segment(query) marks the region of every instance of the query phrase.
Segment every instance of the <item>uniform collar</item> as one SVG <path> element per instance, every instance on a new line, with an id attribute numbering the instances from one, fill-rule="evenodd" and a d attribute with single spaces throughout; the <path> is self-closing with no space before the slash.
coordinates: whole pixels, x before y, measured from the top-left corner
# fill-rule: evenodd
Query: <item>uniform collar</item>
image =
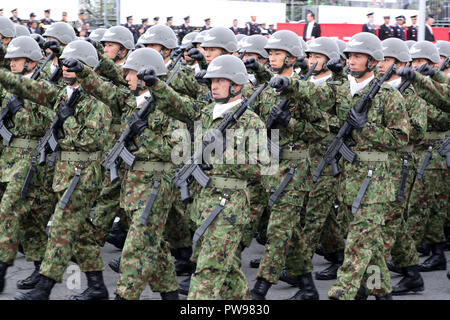
<path id="1" fill-rule="evenodd" d="M 67 99 L 69 100 L 70 99 L 72 94 L 74 90 L 74 89 L 78 89 L 80 87 L 78 86 L 73 88 L 69 86 L 66 86 Z"/>
<path id="2" fill-rule="evenodd" d="M 387 84 L 396 89 L 398 89 L 402 81 L 402 79 L 400 78 L 390 81 L 388 81 Z"/>
<path id="3" fill-rule="evenodd" d="M 374 78 L 374 75 L 373 75 L 367 79 L 360 83 L 356 82 L 356 80 L 353 76 L 349 75 L 348 74 L 349 83 L 352 96 L 364 89 Z"/>
<path id="4" fill-rule="evenodd" d="M 310 82 L 316 84 L 314 85 L 319 85 L 325 82 L 332 77 L 332 76 L 331 72 L 330 74 L 324 77 L 317 79 L 316 80 L 314 76 L 311 76 L 310 80 L 309 80 Z"/>
<path id="5" fill-rule="evenodd" d="M 215 104 L 213 111 L 213 120 L 215 120 L 218 118 L 222 118 L 224 114 L 230 110 L 235 106 L 241 103 L 242 101 L 242 99 L 240 99 L 229 103 L 223 104 Z"/>
<path id="6" fill-rule="evenodd" d="M 151 97 L 151 95 L 149 91 L 146 91 L 146 92 L 136 97 L 136 105 L 138 109 L 142 107 L 146 100 L 146 98 Z"/>

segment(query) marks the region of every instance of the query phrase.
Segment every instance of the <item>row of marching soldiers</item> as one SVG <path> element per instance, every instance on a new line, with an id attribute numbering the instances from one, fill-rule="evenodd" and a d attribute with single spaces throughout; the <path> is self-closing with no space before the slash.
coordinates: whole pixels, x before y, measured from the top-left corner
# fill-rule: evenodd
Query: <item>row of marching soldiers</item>
<path id="1" fill-rule="evenodd" d="M 3 141 L 0 159 L 1 199 L 0 210 L 0 293 L 4 288 L 6 274 L 21 246 L 26 259 L 36 265 L 32 276 L 17 282 L 18 291 L 16 300 L 48 300 L 55 284 L 61 281 L 66 268 L 73 260 L 87 276 L 88 289 L 69 299 L 82 300 L 109 299 L 109 294 L 103 280 L 104 266 L 100 251 L 116 218 L 127 233 L 120 259 L 115 262 L 119 276 L 114 298 L 120 300 L 139 299 L 147 284 L 165 300 L 178 299 L 181 292 L 192 299 L 265 299 L 271 286 L 281 280 L 299 287 L 292 300 L 319 299 L 312 275 L 312 258 L 318 247 L 333 265 L 316 274 L 316 279 L 337 279 L 327 294 L 329 299 L 366 299 L 370 294 L 379 299 L 426 290 L 420 272 L 446 269 L 444 228 L 449 226 L 449 78 L 450 43 L 416 42 L 410 49 L 399 39 L 381 40 L 369 33 L 358 33 L 347 43 L 322 37 L 305 44 L 295 33 L 285 30 L 274 33 L 269 39 L 256 35 L 237 39 L 230 29 L 220 27 L 186 35 L 180 48 L 173 30 L 163 25 L 149 28 L 135 47 L 132 34 L 122 25 L 99 31 L 86 40 L 77 40 L 72 28 L 61 22 L 48 27 L 41 45 L 29 36 L 15 37 L 14 24 L 0 16 L 1 49 L 0 54 L 0 131 Z M 254 142 L 247 134 L 237 135 L 235 143 L 225 147 L 246 158 L 245 164 L 231 163 L 173 164 L 178 145 L 172 134 L 180 129 L 199 135 L 194 123 L 201 120 L 200 132 L 220 127 L 227 120 L 227 129 L 258 131 L 270 137 L 275 145 L 264 143 L 256 151 L 248 146 Z M 255 237 L 265 248 L 260 260 L 252 262 L 258 267 L 256 283 L 250 291 L 242 269 L 241 255 Z M 186 166 L 207 174 L 208 182 L 201 186 L 192 172 L 179 181 L 189 188 L 193 199 L 172 184 Z M 417 249 L 423 238 L 431 248 L 432 255 L 420 265 Z M 393 288 L 389 270 L 401 273 L 404 277 Z M 191 276 L 179 284 L 176 276 L 187 273 Z M 275 157 L 278 165 L 275 170 L 266 170 Z M 379 282 L 368 281 L 376 268 Z M 52 216 L 52 221 L 48 236 L 45 227 Z M 191 145 L 192 136 L 180 138 Z"/>

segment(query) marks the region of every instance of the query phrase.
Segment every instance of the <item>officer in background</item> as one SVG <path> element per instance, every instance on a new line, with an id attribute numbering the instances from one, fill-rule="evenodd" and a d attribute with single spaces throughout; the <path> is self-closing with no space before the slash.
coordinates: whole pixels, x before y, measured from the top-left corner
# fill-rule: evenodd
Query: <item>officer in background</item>
<path id="1" fill-rule="evenodd" d="M 193 29 L 189 24 L 190 24 L 190 16 L 187 16 L 183 18 L 185 22 L 179 28 L 178 32 L 179 42 L 181 42 L 185 36 L 186 35 L 194 30 Z"/>
<path id="2" fill-rule="evenodd" d="M 401 40 L 405 40 L 405 35 L 404 26 L 403 26 L 406 19 L 404 19 L 406 18 L 402 15 L 396 17 L 396 24 L 394 27 L 394 37 L 398 38 Z"/>
<path id="3" fill-rule="evenodd" d="M 384 16 L 384 24 L 379 27 L 378 37 L 379 37 L 381 41 L 394 36 L 394 29 L 390 26 L 389 21 L 390 23 L 390 16 Z"/>
<path id="4" fill-rule="evenodd" d="M 251 21 L 246 24 L 245 29 L 245 34 L 248 35 L 261 34 L 261 29 L 258 23 L 256 23 L 256 16 L 251 16 Z"/>
<path id="5" fill-rule="evenodd" d="M 123 26 L 130 30 L 133 35 L 134 39 L 135 44 L 136 43 L 139 36 L 135 25 L 133 23 L 133 16 L 128 16 L 127 19 L 127 23 Z"/>
<path id="6" fill-rule="evenodd" d="M 212 28 L 211 25 L 211 21 L 210 21 L 211 19 L 209 18 L 207 18 L 203 21 L 205 21 L 205 25 L 202 27 L 201 31 L 208 30 Z"/>
<path id="7" fill-rule="evenodd" d="M 276 31 L 276 30 L 273 23 L 271 23 L 270 25 L 269 23 L 269 28 L 267 29 L 268 33 L 269 36 L 275 33 Z"/>
<path id="8" fill-rule="evenodd" d="M 153 18 L 153 25 L 157 25 L 159 22 L 160 17 L 157 16 Z"/>
<path id="9" fill-rule="evenodd" d="M 407 40 L 411 40 L 416 41 L 418 40 L 418 27 L 416 23 L 417 23 L 417 15 L 414 15 L 410 17 L 412 22 L 412 25 L 407 28 Z"/>
<path id="10" fill-rule="evenodd" d="M 51 11 L 50 9 L 46 9 L 45 11 L 44 9 L 44 15 L 45 17 L 39 21 L 41 22 L 41 23 L 45 25 L 50 25 L 54 23 L 54 20 L 50 18 L 50 11 Z"/>
<path id="11" fill-rule="evenodd" d="M 0 16 L 3 16 L 3 8 L 0 8 Z"/>
<path id="12" fill-rule="evenodd" d="M 239 20 L 235 19 L 234 18 L 232 27 L 230 27 L 230 30 L 236 35 L 240 34 L 241 32 L 240 28 L 238 26 L 238 21 Z"/>
<path id="13" fill-rule="evenodd" d="M 147 30 L 150 26 L 148 22 L 148 18 L 142 18 L 142 27 L 144 28 L 144 32 L 147 31 Z"/>
<path id="14" fill-rule="evenodd" d="M 173 16 L 170 16 L 166 18 L 166 24 L 164 24 L 172 29 L 176 28 L 175 27 L 173 24 Z"/>
<path id="15" fill-rule="evenodd" d="M 10 18 L 10 20 L 14 23 L 21 24 L 22 22 L 23 21 L 19 18 L 18 17 L 18 13 L 17 8 L 11 11 L 13 15 Z"/>
<path id="16" fill-rule="evenodd" d="M 367 15 L 368 19 L 368 23 L 364 24 L 363 27 L 362 31 L 365 32 L 369 32 L 375 34 L 373 35 L 377 35 L 376 32 L 376 27 L 374 23 L 373 24 L 374 18 L 374 13 L 372 12 L 368 14 Z"/>

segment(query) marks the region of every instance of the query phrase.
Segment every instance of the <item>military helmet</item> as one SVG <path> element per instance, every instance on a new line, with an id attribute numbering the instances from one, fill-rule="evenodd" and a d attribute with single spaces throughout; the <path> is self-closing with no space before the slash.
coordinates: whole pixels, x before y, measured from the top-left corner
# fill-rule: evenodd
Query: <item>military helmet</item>
<path id="1" fill-rule="evenodd" d="M 66 45 L 72 41 L 76 40 L 76 35 L 74 29 L 69 24 L 62 22 L 57 22 L 48 27 L 43 35 L 45 37 L 51 37 L 55 38 L 63 44 L 67 44 Z"/>
<path id="2" fill-rule="evenodd" d="M 129 50 L 133 50 L 134 48 L 134 39 L 133 35 L 130 30 L 122 26 L 113 26 L 105 31 L 102 38 L 99 42 L 110 42 L 117 43 L 121 45 L 125 48 Z"/>
<path id="3" fill-rule="evenodd" d="M 303 39 L 304 38 L 299 36 L 299 38 L 301 46 L 303 52 L 305 52 L 305 51 L 307 47 L 305 40 Z"/>
<path id="4" fill-rule="evenodd" d="M 341 58 L 342 59 L 346 60 L 347 58 L 344 53 L 344 49 L 346 48 L 346 42 L 342 40 L 338 39 L 335 39 L 336 44 L 337 44 L 339 49 L 339 53 Z"/>
<path id="5" fill-rule="evenodd" d="M 405 40 L 405 44 L 408 46 L 409 50 L 416 42 L 415 40 L 408 40 L 406 42 Z"/>
<path id="6" fill-rule="evenodd" d="M 42 48 L 43 44 L 45 43 L 45 39 L 39 34 L 36 34 L 34 33 L 30 35 L 32 39 L 33 38 L 36 41 L 41 48 Z"/>
<path id="7" fill-rule="evenodd" d="M 156 72 L 156 76 L 160 76 L 168 74 L 162 57 L 160 53 L 155 50 L 151 48 L 141 48 L 132 52 L 128 57 L 125 63 L 122 68 L 125 69 L 129 69 L 134 70 L 138 72 L 150 66 L 154 68 Z"/>
<path id="8" fill-rule="evenodd" d="M 360 32 L 362 33 L 355 34 L 350 40 L 347 44 L 346 49 L 345 47 L 344 53 L 348 59 L 348 53 L 354 52 L 355 53 L 363 53 L 368 55 L 374 58 L 375 60 L 380 61 L 384 60 L 383 50 L 382 49 L 381 42 L 378 37 L 371 33 L 365 32 Z"/>
<path id="9" fill-rule="evenodd" d="M 396 59 L 401 62 L 407 62 L 411 61 L 411 57 L 409 53 L 409 50 L 406 44 L 401 40 L 397 38 L 389 38 L 383 41 L 382 40 L 382 45 L 384 57 L 392 57 Z"/>
<path id="10" fill-rule="evenodd" d="M 90 43 L 86 41 L 82 40 L 76 40 L 69 43 L 64 49 L 60 58 L 62 60 L 68 58 L 72 58 L 80 61 L 92 68 L 96 66 L 98 62 L 98 55 L 97 51 L 94 46 Z"/>
<path id="11" fill-rule="evenodd" d="M 193 40 L 192 43 L 192 44 L 196 45 L 194 44 L 202 43 L 205 35 L 207 34 L 209 30 L 205 30 L 200 32 L 199 32 Z"/>
<path id="12" fill-rule="evenodd" d="M 15 25 L 11 20 L 6 17 L 2 16 L 0 16 L 0 35 L 4 36 L 2 37 L 14 38 L 16 34 L 16 30 Z"/>
<path id="13" fill-rule="evenodd" d="M 246 38 L 249 38 L 247 37 L 249 36 L 240 34 L 236 36 L 238 50 L 239 52 L 242 47 L 242 45 Z"/>
<path id="14" fill-rule="evenodd" d="M 339 59 L 340 57 L 339 52 L 339 48 L 335 42 L 335 41 L 330 38 L 323 37 L 319 37 L 312 40 L 308 45 L 305 51 L 305 53 L 317 53 L 325 55 L 329 59 Z"/>
<path id="15" fill-rule="evenodd" d="M 279 50 L 283 50 L 287 52 L 291 55 L 295 57 L 300 57 L 304 56 L 304 50 L 302 50 L 301 43 L 298 36 L 293 32 L 289 30 L 282 30 L 276 32 L 269 38 L 265 47 L 266 50 L 274 49 Z"/>
<path id="16" fill-rule="evenodd" d="M 26 26 L 16 24 L 15 26 L 16 30 L 16 37 L 25 36 L 30 36 L 30 33 L 27 27 L 24 27 Z"/>
<path id="17" fill-rule="evenodd" d="M 439 63 L 440 61 L 440 57 L 439 52 L 437 48 L 432 42 L 426 41 L 420 41 L 416 43 L 410 48 L 409 54 L 410 53 L 412 59 L 418 59 L 422 58 L 430 60 L 433 63 Z"/>
<path id="18" fill-rule="evenodd" d="M 450 42 L 446 41 L 437 41 L 435 45 L 439 52 L 440 57 L 441 56 L 445 56 L 443 57 L 448 58 L 450 57 Z"/>
<path id="19" fill-rule="evenodd" d="M 238 47 L 237 46 L 237 41 L 235 36 L 233 32 L 229 29 L 225 27 L 220 26 L 214 27 L 210 29 L 206 35 L 205 35 L 201 44 L 202 47 L 214 47 L 221 48 L 231 53 L 237 51 Z"/>
<path id="20" fill-rule="evenodd" d="M 204 78 L 223 78 L 231 80 L 234 84 L 243 85 L 248 82 L 248 76 L 246 68 L 242 60 L 235 56 L 231 55 L 223 55 L 218 57 L 211 62 L 208 67 Z"/>
<path id="21" fill-rule="evenodd" d="M 187 34 L 183 37 L 181 44 L 181 48 L 183 49 L 185 49 L 190 45 L 191 45 L 193 41 L 199 33 L 197 32 L 191 32 Z"/>
<path id="22" fill-rule="evenodd" d="M 5 58 L 27 58 L 33 61 L 40 61 L 43 57 L 41 49 L 38 44 L 34 39 L 29 36 L 20 36 L 13 39 L 9 44 L 7 48 Z"/>
<path id="23" fill-rule="evenodd" d="M 252 36 L 245 37 L 240 43 L 239 53 L 240 52 L 255 53 L 266 59 L 270 57 L 268 53 L 264 48 L 267 43 L 267 38 L 261 35 L 250 35 Z"/>
<path id="24" fill-rule="evenodd" d="M 163 25 L 156 25 L 149 28 L 142 36 L 140 43 L 147 44 L 159 44 L 165 47 L 165 48 L 172 49 L 176 48 L 178 43 L 177 38 L 174 32 L 170 27 Z"/>
<path id="25" fill-rule="evenodd" d="M 104 33 L 108 30 L 105 28 L 98 28 L 94 30 L 89 34 L 89 38 L 97 42 L 100 42 L 103 37 Z"/>
<path id="26" fill-rule="evenodd" d="M 236 39 L 238 42 L 239 44 L 239 40 L 240 42 L 243 38 L 248 37 L 246 35 L 242 34 L 237 34 L 239 35 L 235 35 Z"/>

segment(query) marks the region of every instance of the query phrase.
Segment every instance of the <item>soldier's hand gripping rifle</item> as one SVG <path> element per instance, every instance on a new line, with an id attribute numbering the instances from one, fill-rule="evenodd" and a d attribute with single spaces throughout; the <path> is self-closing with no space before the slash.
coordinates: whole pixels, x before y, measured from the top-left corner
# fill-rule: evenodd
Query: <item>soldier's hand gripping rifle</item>
<path id="1" fill-rule="evenodd" d="M 68 116 L 73 115 L 75 108 L 81 97 L 81 91 L 75 88 L 68 102 L 64 101 L 58 106 L 58 112 L 50 127 L 44 136 L 40 139 L 38 144 L 32 155 L 31 165 L 29 169 L 23 186 L 21 190 L 21 195 L 22 199 L 25 199 L 28 191 L 28 188 L 34 174 L 37 170 L 37 163 L 41 166 L 45 164 L 47 155 L 50 151 L 52 154 L 48 162 L 48 168 L 53 167 L 56 160 L 56 154 L 60 147 L 58 140 L 64 138 L 65 135 L 63 129 L 63 125 Z M 39 157 L 39 161 L 37 161 L 37 157 Z"/>
<path id="2" fill-rule="evenodd" d="M 399 89 L 398 87 L 399 92 L 403 94 L 404 91 L 411 85 L 412 81 L 411 79 L 406 79 L 400 84 Z M 416 71 L 419 73 L 422 73 L 424 70 L 426 66 L 426 64 L 422 64 Z"/>
<path id="3" fill-rule="evenodd" d="M 313 174 L 313 182 L 317 182 L 322 172 L 326 165 L 331 165 L 333 177 L 340 174 L 338 166 L 338 162 L 341 156 L 350 163 L 354 162 L 356 155 L 345 143 L 346 139 L 350 138 L 354 128 L 347 119 L 336 136 L 328 147 L 317 168 Z M 374 81 L 369 91 L 365 96 L 361 98 L 357 105 L 353 108 L 356 113 L 367 113 L 376 95 L 379 91 L 383 83 L 388 79 L 389 79 L 396 65 L 395 62 L 385 73 L 381 78 Z"/>
<path id="4" fill-rule="evenodd" d="M 286 99 L 282 99 L 279 104 L 272 108 L 268 119 L 266 123 L 266 126 L 268 134 L 268 147 L 271 152 L 275 154 L 279 154 L 281 150 L 280 150 L 279 146 L 272 142 L 271 139 L 270 130 L 274 127 L 281 116 L 290 106 L 290 100 Z M 303 81 L 307 81 L 311 76 L 317 65 L 317 61 L 309 70 L 305 76 L 300 79 Z"/>
<path id="5" fill-rule="evenodd" d="M 448 169 L 450 169 L 450 136 L 448 137 L 442 141 L 437 150 L 440 156 L 446 158 L 446 164 Z"/>
<path id="6" fill-rule="evenodd" d="M 22 108 L 24 104 L 24 100 L 22 98 L 15 95 L 12 95 L 10 99 L 9 99 L 5 108 L 0 115 L 0 134 L 3 139 L 4 146 L 9 146 L 13 136 L 9 129 L 13 128 L 14 124 L 11 118 L 15 114 Z M 48 62 L 52 60 L 54 56 L 54 53 L 50 54 L 39 68 L 35 70 L 31 77 L 32 80 L 37 80 Z"/>
<path id="7" fill-rule="evenodd" d="M 189 185 L 194 178 L 203 188 L 207 187 L 211 179 L 205 174 L 200 165 L 203 158 L 203 152 L 208 146 L 214 143 L 215 139 L 213 136 L 209 141 L 203 141 L 201 150 L 198 150 L 181 169 L 176 170 L 176 173 L 172 180 L 173 184 L 181 190 L 181 200 L 186 203 L 192 201 L 189 191 Z M 238 108 L 232 113 L 227 114 L 221 122 L 215 129 L 223 134 L 228 129 L 235 124 L 244 113 L 250 106 L 252 102 L 256 99 L 266 86 L 267 85 L 262 83 L 249 99 L 244 100 Z"/>

